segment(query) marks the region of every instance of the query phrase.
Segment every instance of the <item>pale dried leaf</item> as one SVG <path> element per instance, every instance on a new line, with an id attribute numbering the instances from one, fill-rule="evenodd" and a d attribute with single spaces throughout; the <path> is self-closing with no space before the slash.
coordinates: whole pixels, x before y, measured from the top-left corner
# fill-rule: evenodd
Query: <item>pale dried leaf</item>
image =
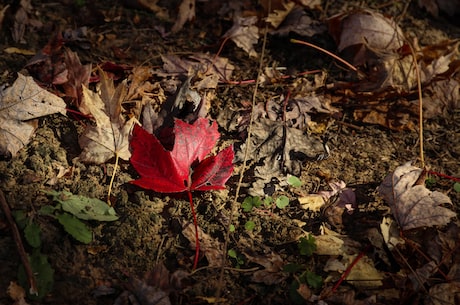
<path id="1" fill-rule="evenodd" d="M 403 45 L 403 32 L 395 22 L 391 19 L 386 17 L 379 13 L 368 10 L 358 11 L 343 18 L 342 23 L 342 31 L 340 37 L 340 41 L 338 46 L 338 50 L 341 51 L 350 46 L 364 44 L 370 48 L 381 51 L 395 51 Z"/>
<path id="2" fill-rule="evenodd" d="M 0 92 L 0 155 L 10 154 L 13 156 L 24 146 L 28 143 L 35 130 L 37 122 L 32 119 L 56 113 L 66 114 L 66 104 L 62 99 L 40 87 L 36 84 L 32 77 L 27 77 L 18 73 L 18 77 L 12 86 Z"/>
<path id="3" fill-rule="evenodd" d="M 428 190 L 424 185 L 414 185 L 422 173 L 422 169 L 412 166 L 410 161 L 396 168 L 394 172 L 386 177 L 378 189 L 380 194 L 390 206 L 394 216 L 402 230 L 407 230 L 421 227 L 440 226 L 445 225 L 450 222 L 451 218 L 455 217 L 456 213 L 440 205 L 445 204 L 452 204 L 450 198 L 441 192 Z"/>
<path id="4" fill-rule="evenodd" d="M 237 16 L 234 21 L 233 25 L 224 35 L 225 38 L 229 38 L 239 47 L 246 51 L 249 55 L 254 57 L 257 56 L 257 52 L 255 51 L 254 46 L 258 41 L 259 37 L 259 28 L 255 25 L 258 19 L 256 16 L 249 16 L 247 17 Z"/>
<path id="5" fill-rule="evenodd" d="M 192 21 L 195 17 L 195 0 L 182 0 L 182 1 L 179 7 L 179 12 L 176 21 L 173 26 L 171 30 L 172 33 L 175 33 L 181 30 L 186 22 L 188 21 Z"/>
<path id="6" fill-rule="evenodd" d="M 367 256 L 364 256 L 354 265 L 349 274 L 346 278 L 348 282 L 357 287 L 371 287 L 375 288 L 383 285 L 382 281 L 384 277 L 383 273 L 375 268 L 373 261 Z M 348 258 L 348 265 L 350 265 L 356 257 L 357 255 L 351 256 L 344 256 Z"/>
<path id="7" fill-rule="evenodd" d="M 270 12 L 265 21 L 272 25 L 275 29 L 282 23 L 291 11 L 295 6 L 295 2 L 282 2 L 282 9 L 275 9 Z"/>
<path id="8" fill-rule="evenodd" d="M 122 108 L 121 105 L 126 95 L 126 83 L 122 82 L 117 88 L 114 88 L 113 81 L 108 79 L 104 72 L 101 71 L 101 82 L 100 95 L 83 86 L 83 98 L 82 107 L 88 108 L 96 122 L 96 126 L 88 125 L 79 140 L 82 151 L 79 157 L 81 161 L 86 162 L 100 164 L 105 162 L 111 158 L 117 156 L 124 160 L 128 160 L 131 155 L 129 148 L 129 135 L 135 121 L 135 118 L 126 121 L 121 113 Z"/>

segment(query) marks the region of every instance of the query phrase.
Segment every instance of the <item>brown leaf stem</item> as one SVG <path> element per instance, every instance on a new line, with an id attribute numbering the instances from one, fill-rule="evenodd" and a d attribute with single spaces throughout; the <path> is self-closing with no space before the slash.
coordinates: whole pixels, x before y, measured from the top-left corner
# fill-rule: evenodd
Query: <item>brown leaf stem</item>
<path id="1" fill-rule="evenodd" d="M 200 246 L 198 230 L 197 219 L 194 207 L 192 194 L 190 190 L 188 191 L 187 191 L 192 214 L 193 218 L 193 221 L 195 229 L 195 256 L 192 270 L 195 270 L 197 266 L 199 257 Z"/>
<path id="2" fill-rule="evenodd" d="M 30 294 L 38 295 L 38 290 L 36 280 L 33 274 L 33 272 L 29 261 L 28 256 L 24 248 L 20 235 L 19 231 L 13 218 L 8 204 L 5 198 L 3 191 L 0 188 L 0 203 L 5 214 L 8 222 L 20 257 L 29 281 L 30 289 Z"/>

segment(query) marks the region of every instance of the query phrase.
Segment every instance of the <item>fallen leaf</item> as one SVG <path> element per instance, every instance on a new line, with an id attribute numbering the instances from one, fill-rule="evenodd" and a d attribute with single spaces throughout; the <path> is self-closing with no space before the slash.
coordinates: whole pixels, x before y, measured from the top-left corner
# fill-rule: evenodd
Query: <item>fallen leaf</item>
<path id="1" fill-rule="evenodd" d="M 65 96 L 69 99 L 71 103 L 80 108 L 82 101 L 82 85 L 87 87 L 89 83 L 89 79 L 91 74 L 91 64 L 82 65 L 78 56 L 76 53 L 66 48 L 64 50 L 64 59 L 67 71 L 67 81 L 62 84 L 64 90 Z M 88 112 L 81 111 L 86 114 Z"/>
<path id="2" fill-rule="evenodd" d="M 269 183 L 273 177 L 284 176 L 288 174 L 300 176 L 301 168 L 303 163 L 309 160 L 315 160 L 325 153 L 322 141 L 312 136 L 308 135 L 301 130 L 294 128 L 287 127 L 281 122 L 276 122 L 265 118 L 261 118 L 254 122 L 252 133 L 251 141 L 248 154 L 250 159 L 257 160 L 258 164 L 255 168 L 254 173 L 257 178 L 255 182 L 260 181 L 262 184 Z M 250 194 L 254 196 L 261 196 L 265 195 L 260 184 L 254 184 Z M 243 160 L 246 144 L 243 144 L 241 148 L 236 155 L 236 160 Z"/>
<path id="3" fill-rule="evenodd" d="M 330 18 L 330 25 L 331 33 L 336 40 L 338 45 L 338 51 L 347 53 L 344 57 L 351 57 L 351 63 L 356 66 L 364 65 L 370 59 L 372 55 L 366 52 L 369 50 L 373 53 L 381 54 L 394 52 L 404 45 L 404 36 L 402 31 L 395 21 L 374 11 L 368 10 L 359 10 L 348 14 L 344 14 Z"/>
<path id="4" fill-rule="evenodd" d="M 289 2 L 281 2 L 282 8 L 277 9 L 279 8 L 272 9 L 272 10 L 268 15 L 265 21 L 272 25 L 275 29 L 279 27 L 279 26 L 285 19 L 289 14 L 295 6 L 294 2 L 287 1 Z"/>
<path id="5" fill-rule="evenodd" d="M 66 104 L 62 99 L 38 86 L 35 82 L 32 77 L 27 77 L 18 73 L 18 77 L 12 86 L 0 92 L 0 154 L 5 155 L 9 154 L 15 156 L 18 151 L 28 143 L 36 128 L 38 123 L 34 119 L 51 114 L 56 113 L 66 114 Z"/>
<path id="6" fill-rule="evenodd" d="M 264 267 L 264 269 L 255 271 L 252 276 L 251 280 L 258 283 L 263 283 L 267 285 L 271 285 L 278 284 L 287 278 L 289 274 L 283 271 L 283 268 L 286 263 L 283 260 L 280 255 L 274 252 L 271 252 L 266 254 L 253 256 L 247 253 L 244 253 L 248 260 L 252 262 L 256 263 Z"/>
<path id="7" fill-rule="evenodd" d="M 397 222 L 402 230 L 408 230 L 421 227 L 442 226 L 450 222 L 451 218 L 455 217 L 456 213 L 440 205 L 445 204 L 452 204 L 450 198 L 441 192 L 428 190 L 424 185 L 415 185 L 421 175 L 423 170 L 411 165 L 411 161 L 396 168 L 394 172 L 386 177 L 377 190 L 389 205 Z"/>
<path id="8" fill-rule="evenodd" d="M 187 76 L 194 75 L 195 80 L 192 86 L 198 90 L 203 89 L 216 89 L 218 82 L 225 82 L 229 80 L 235 68 L 229 61 L 227 58 L 217 56 L 203 53 L 194 53 L 186 58 L 182 58 L 175 55 L 161 55 L 163 63 L 163 70 L 167 73 L 157 73 L 162 76 Z"/>
<path id="9" fill-rule="evenodd" d="M 182 0 L 181 4 L 179 6 L 179 12 L 176 21 L 173 26 L 171 30 L 172 33 L 175 33 L 181 30 L 186 22 L 194 20 L 195 16 L 195 0 Z"/>
<path id="10" fill-rule="evenodd" d="M 208 262 L 208 267 L 216 267 L 221 266 L 223 253 L 222 248 L 222 244 L 216 239 L 205 233 L 202 229 L 198 227 L 198 231 L 200 242 L 200 249 L 205 255 Z M 186 223 L 183 227 L 182 233 L 189 241 L 191 246 L 194 247 L 196 243 L 195 238 L 195 234 L 192 223 Z"/>
<path id="11" fill-rule="evenodd" d="M 12 299 L 16 302 L 12 305 L 28 305 L 28 304 L 25 300 L 26 294 L 24 289 L 19 285 L 15 282 L 10 282 L 10 283 L 7 289 L 7 293 L 11 299 Z"/>
<path id="12" fill-rule="evenodd" d="M 128 160 L 131 155 L 128 138 L 135 120 L 134 118 L 127 120 L 123 117 L 121 104 L 124 100 L 126 95 L 126 83 L 123 82 L 115 88 L 112 80 L 109 80 L 104 71 L 100 70 L 100 94 L 96 93 L 83 86 L 83 98 L 81 107 L 88 109 L 96 121 L 96 125 L 88 125 L 79 139 L 79 143 L 82 149 L 79 159 L 84 162 L 99 164 L 103 163 L 113 157 L 117 156 L 124 160 Z"/>
<path id="13" fill-rule="evenodd" d="M 251 56 L 254 57 L 258 55 L 254 48 L 254 45 L 257 44 L 259 37 L 259 28 L 255 25 L 258 20 L 257 16 L 247 16 L 249 17 L 235 16 L 233 26 L 225 33 L 223 37 L 231 39 L 236 45 L 245 51 Z"/>
<path id="14" fill-rule="evenodd" d="M 303 8 L 299 6 L 295 6 L 284 19 L 280 26 L 274 31 L 269 32 L 272 34 L 276 34 L 282 36 L 286 36 L 293 32 L 302 36 L 309 37 L 326 32 L 327 28 L 324 23 L 311 17 L 307 11 Z"/>
<path id="15" fill-rule="evenodd" d="M 192 125 L 176 119 L 173 132 L 169 137 L 174 139 L 174 144 L 171 151 L 166 149 L 156 136 L 150 134 L 138 125 L 135 125 L 131 142 L 132 154 L 131 163 L 142 178 L 130 182 L 144 188 L 160 192 L 171 193 L 198 190 L 202 191 L 224 189 L 225 185 L 233 170 L 233 147 L 229 146 L 215 156 L 206 157 L 211 151 L 219 137 L 216 123 L 209 124 L 209 120 L 200 117 Z"/>

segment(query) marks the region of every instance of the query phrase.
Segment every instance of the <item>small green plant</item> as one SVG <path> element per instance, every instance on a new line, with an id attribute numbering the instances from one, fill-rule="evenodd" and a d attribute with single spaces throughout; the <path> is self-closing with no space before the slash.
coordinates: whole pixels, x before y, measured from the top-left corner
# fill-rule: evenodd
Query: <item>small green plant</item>
<path id="1" fill-rule="evenodd" d="M 244 226 L 247 231 L 250 231 L 254 230 L 254 229 L 256 225 L 254 221 L 249 220 L 249 221 L 246 222 Z"/>
<path id="2" fill-rule="evenodd" d="M 63 226 L 64 230 L 77 240 L 88 245 L 92 240 L 92 231 L 82 220 L 114 221 L 118 219 L 114 209 L 101 200 L 77 195 L 64 191 L 60 192 L 52 191 L 46 194 L 53 196 L 53 201 L 57 202 L 56 206 L 46 205 L 40 208 L 37 215 L 48 216 L 54 218 Z M 31 217 L 27 215 L 25 211 L 18 210 L 12 213 L 19 228 L 23 230 L 25 240 L 33 249 L 29 259 L 32 270 L 36 278 L 38 293 L 37 295 L 28 295 L 33 300 L 39 300 L 51 292 L 54 280 L 54 270 L 48 262 L 48 257 L 40 252 L 41 244 L 41 229 L 38 217 Z M 24 266 L 20 265 L 18 272 L 18 280 L 23 287 L 28 286 L 28 281 Z"/>
<path id="3" fill-rule="evenodd" d="M 244 256 L 240 254 L 235 250 L 233 249 L 229 249 L 228 252 L 228 256 L 234 260 L 235 262 L 235 266 L 236 268 L 240 268 L 244 263 Z"/>
<path id="4" fill-rule="evenodd" d="M 460 183 L 456 182 L 455 184 L 454 182 L 453 188 L 456 192 L 460 193 Z"/>
<path id="5" fill-rule="evenodd" d="M 311 256 L 316 249 L 317 245 L 316 247 L 315 238 L 310 234 L 309 233 L 308 238 L 302 237 L 299 239 L 298 248 L 300 252 L 301 255 L 307 256 Z"/>
<path id="6" fill-rule="evenodd" d="M 257 208 L 261 206 L 262 205 L 262 201 L 259 196 L 249 196 L 245 198 L 242 204 L 243 211 L 246 212 L 251 212 L 253 208 Z"/>
<path id="7" fill-rule="evenodd" d="M 288 184 L 293 187 L 298 187 L 302 186 L 302 182 L 298 177 L 294 176 L 289 176 L 288 180 L 287 181 Z"/>
<path id="8" fill-rule="evenodd" d="M 282 209 L 289 205 L 289 198 L 287 196 L 283 195 L 277 197 L 275 201 L 276 206 L 280 209 Z"/>
<path id="9" fill-rule="evenodd" d="M 15 219 L 15 221 L 18 227 L 23 230 L 25 239 L 32 248 L 32 254 L 28 256 L 31 268 L 35 276 L 37 285 L 38 295 L 28 293 L 28 297 L 32 300 L 40 300 L 51 291 L 54 281 L 54 270 L 49 263 L 46 255 L 42 254 L 40 249 L 41 247 L 41 229 L 39 225 L 32 221 L 32 219 L 28 217 L 24 211 L 19 210 L 12 212 Z M 26 287 L 29 285 L 28 278 L 26 274 L 24 266 L 21 264 L 18 270 L 18 281 L 22 287 Z"/>
<path id="10" fill-rule="evenodd" d="M 425 181 L 426 186 L 427 188 L 434 187 L 436 184 L 436 179 L 434 177 L 430 176 L 428 176 Z"/>
<path id="11" fill-rule="evenodd" d="M 304 266 L 295 263 L 291 263 L 284 266 L 283 271 L 293 274 L 294 279 L 291 283 L 289 290 L 289 294 L 291 301 L 295 304 L 305 304 L 305 300 L 299 292 L 298 292 L 301 287 L 306 285 L 310 288 L 315 289 L 321 288 L 323 284 L 323 280 L 321 276 L 313 272 Z M 310 257 L 316 249 L 315 239 L 310 233 L 307 238 L 305 237 L 301 237 L 298 244 L 297 244 L 300 254 L 304 256 Z"/>

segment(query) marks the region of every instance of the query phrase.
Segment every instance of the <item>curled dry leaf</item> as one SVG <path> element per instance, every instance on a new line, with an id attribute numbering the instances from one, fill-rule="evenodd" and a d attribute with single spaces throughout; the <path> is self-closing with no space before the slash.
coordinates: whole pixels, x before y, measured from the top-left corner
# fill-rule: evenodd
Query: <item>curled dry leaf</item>
<path id="1" fill-rule="evenodd" d="M 360 10 L 344 15 L 337 16 L 330 19 L 330 28 L 331 33 L 337 42 L 339 52 L 349 52 L 353 65 L 363 65 L 368 59 L 367 50 L 380 54 L 393 52 L 402 47 L 404 43 L 403 33 L 400 27 L 391 19 L 386 17 L 379 13 L 369 10 Z"/>
<path id="2" fill-rule="evenodd" d="M 0 155 L 6 155 L 10 154 L 13 156 L 24 146 L 28 143 L 37 126 L 37 121 L 32 119 L 56 113 L 66 114 L 66 104 L 62 99 L 38 86 L 35 82 L 32 77 L 27 77 L 18 73 L 18 77 L 11 87 L 4 90 L 0 91 Z"/>
<path id="3" fill-rule="evenodd" d="M 441 192 L 428 190 L 424 185 L 415 185 L 422 173 L 422 169 L 412 166 L 410 161 L 396 168 L 394 172 L 386 177 L 378 189 L 380 194 L 390 206 L 394 216 L 402 230 L 408 230 L 422 227 L 439 226 L 445 225 L 450 222 L 451 218 L 455 217 L 456 213 L 440 205 L 445 204 L 452 204 L 450 198 Z"/>
<path id="4" fill-rule="evenodd" d="M 81 107 L 88 109 L 96 121 L 96 125 L 88 125 L 81 137 L 79 139 L 79 144 L 83 150 L 79 157 L 81 161 L 86 162 L 100 164 L 105 162 L 111 158 L 117 156 L 123 160 L 127 160 L 131 157 L 128 138 L 135 119 L 125 120 L 121 112 L 122 108 L 121 104 L 126 96 L 126 83 L 122 82 L 116 89 L 112 80 L 109 80 L 104 72 L 100 69 L 101 79 L 100 94 L 94 92 L 83 86 L 83 99 Z"/>

